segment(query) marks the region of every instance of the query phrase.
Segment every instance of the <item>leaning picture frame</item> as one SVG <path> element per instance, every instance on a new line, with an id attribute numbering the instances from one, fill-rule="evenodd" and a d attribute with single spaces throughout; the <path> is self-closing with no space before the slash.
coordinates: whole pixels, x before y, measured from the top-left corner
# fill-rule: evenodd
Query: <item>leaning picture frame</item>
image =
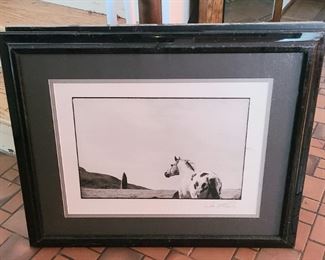
<path id="1" fill-rule="evenodd" d="M 324 23 L 267 24 L 109 27 L 13 27 L 0 34 L 0 50 L 19 167 L 30 242 L 35 246 L 121 246 L 223 246 L 290 247 L 294 244 L 308 152 L 324 50 Z"/>

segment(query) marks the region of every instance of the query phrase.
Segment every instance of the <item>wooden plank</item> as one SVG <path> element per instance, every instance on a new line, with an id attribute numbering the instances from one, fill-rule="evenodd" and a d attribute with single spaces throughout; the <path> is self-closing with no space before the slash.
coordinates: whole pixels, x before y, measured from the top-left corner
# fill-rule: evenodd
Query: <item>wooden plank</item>
<path id="1" fill-rule="evenodd" d="M 45 2 L 38 0 L 11 0 L 9 1 L 0 1 L 0 22 L 1 26 L 36 25 L 48 26 L 63 25 L 106 25 L 106 15 L 77 9 L 59 5 Z"/>
<path id="2" fill-rule="evenodd" d="M 282 12 L 283 0 L 274 0 L 273 12 L 272 17 L 272 21 L 274 22 L 278 22 L 280 21 L 282 16 Z"/>
<path id="3" fill-rule="evenodd" d="M 199 5 L 199 23 L 221 23 L 223 22 L 224 14 L 224 0 L 200 0 Z"/>
<path id="4" fill-rule="evenodd" d="M 139 0 L 138 4 L 139 6 L 139 20 L 140 24 L 161 24 L 162 22 L 162 15 L 161 0 Z"/>

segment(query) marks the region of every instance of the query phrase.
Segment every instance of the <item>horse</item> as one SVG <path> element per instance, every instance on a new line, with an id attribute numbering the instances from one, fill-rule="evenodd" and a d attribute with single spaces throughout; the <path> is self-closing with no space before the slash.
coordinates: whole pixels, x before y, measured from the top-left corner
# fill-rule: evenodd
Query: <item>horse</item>
<path id="1" fill-rule="evenodd" d="M 165 177 L 169 178 L 170 177 L 179 175 L 181 178 L 180 186 L 178 190 L 175 194 L 173 198 L 178 198 L 185 199 L 189 198 L 212 199 L 220 199 L 220 196 L 222 187 L 222 183 L 219 177 L 215 173 L 211 172 L 196 172 L 193 164 L 188 160 L 183 159 L 175 156 L 174 158 L 175 162 L 171 166 L 169 170 L 164 173 Z"/>

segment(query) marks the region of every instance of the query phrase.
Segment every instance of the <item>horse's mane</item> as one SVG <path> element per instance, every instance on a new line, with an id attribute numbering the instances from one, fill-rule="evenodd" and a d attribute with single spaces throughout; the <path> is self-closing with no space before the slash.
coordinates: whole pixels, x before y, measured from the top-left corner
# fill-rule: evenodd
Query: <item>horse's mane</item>
<path id="1" fill-rule="evenodd" d="M 193 164 L 193 163 L 188 160 L 183 160 L 185 161 L 185 165 L 193 171 L 195 171 Z"/>

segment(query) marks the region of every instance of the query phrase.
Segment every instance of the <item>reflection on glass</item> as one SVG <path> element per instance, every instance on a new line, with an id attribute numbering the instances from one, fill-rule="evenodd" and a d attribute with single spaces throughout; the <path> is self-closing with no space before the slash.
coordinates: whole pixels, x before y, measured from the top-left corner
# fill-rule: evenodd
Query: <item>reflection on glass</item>
<path id="1" fill-rule="evenodd" d="M 253 22 L 270 21 L 272 16 L 273 4 L 274 0 L 225 0 L 225 11 L 224 22 Z"/>

